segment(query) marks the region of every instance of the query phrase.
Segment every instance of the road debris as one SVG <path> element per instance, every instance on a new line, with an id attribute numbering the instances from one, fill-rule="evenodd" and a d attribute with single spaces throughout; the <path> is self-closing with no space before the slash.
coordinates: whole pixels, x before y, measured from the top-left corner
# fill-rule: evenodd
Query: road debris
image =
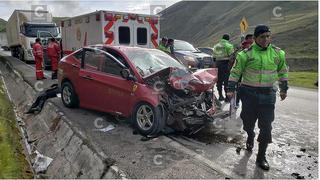
<path id="1" fill-rule="evenodd" d="M 34 161 L 33 168 L 34 168 L 36 173 L 40 173 L 45 172 L 50 164 L 53 160 L 52 158 L 45 156 L 41 154 L 36 150 L 35 152 L 36 154 L 35 163 Z"/>
<path id="2" fill-rule="evenodd" d="M 99 129 L 95 129 L 96 131 L 107 132 L 112 130 L 116 128 L 114 127 L 116 126 L 110 125 L 104 128 Z"/>
<path id="3" fill-rule="evenodd" d="M 304 176 L 302 176 L 298 173 L 293 173 L 290 175 L 297 179 L 304 179 Z"/>

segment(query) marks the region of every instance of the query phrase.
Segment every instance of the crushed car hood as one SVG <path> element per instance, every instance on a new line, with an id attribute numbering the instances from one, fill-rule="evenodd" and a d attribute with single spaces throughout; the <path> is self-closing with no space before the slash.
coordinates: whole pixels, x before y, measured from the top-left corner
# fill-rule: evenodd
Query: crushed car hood
<path id="1" fill-rule="evenodd" d="M 217 78 L 218 70 L 215 68 L 200 69 L 193 73 L 185 69 L 171 68 L 170 67 L 161 70 L 149 76 L 144 78 L 144 80 L 148 82 L 149 81 L 158 79 L 159 80 L 163 80 L 163 78 L 167 78 L 168 82 L 171 86 L 173 88 L 179 90 L 190 90 L 190 91 L 198 93 L 206 91 L 212 88 L 217 81 Z"/>

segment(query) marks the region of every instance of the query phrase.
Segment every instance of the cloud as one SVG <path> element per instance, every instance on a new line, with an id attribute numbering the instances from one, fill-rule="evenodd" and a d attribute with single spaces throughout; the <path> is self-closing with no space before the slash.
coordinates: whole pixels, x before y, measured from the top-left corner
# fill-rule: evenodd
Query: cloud
<path id="1" fill-rule="evenodd" d="M 101 1 L 103 0 L 87 1 L 74 1 L 76 0 L 68 1 L 42 1 L 38 0 L 30 1 L 23 1 L 9 0 L 0 2 L 0 18 L 7 20 L 11 15 L 15 9 L 19 9 L 30 10 L 32 5 L 46 5 L 48 11 L 52 13 L 56 17 L 71 17 L 93 12 L 97 10 L 105 10 L 127 12 L 135 13 L 150 14 L 150 5 L 164 5 L 167 7 L 180 0 L 168 0 L 164 1 L 156 0 L 121 0 L 123 1 L 115 0 L 109 0 Z"/>

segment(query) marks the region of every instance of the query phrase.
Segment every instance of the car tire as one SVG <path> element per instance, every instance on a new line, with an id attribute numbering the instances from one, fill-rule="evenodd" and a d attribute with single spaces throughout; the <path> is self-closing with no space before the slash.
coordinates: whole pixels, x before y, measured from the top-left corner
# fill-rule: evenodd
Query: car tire
<path id="1" fill-rule="evenodd" d="M 162 131 L 165 125 L 165 120 L 163 111 L 161 106 L 154 107 L 148 103 L 142 102 L 144 103 L 139 103 L 134 109 L 132 117 L 132 120 L 133 124 L 140 134 L 147 136 L 148 135 L 152 136 L 157 135 Z"/>
<path id="2" fill-rule="evenodd" d="M 74 89 L 74 88 L 70 82 L 63 82 L 61 86 L 61 98 L 64 105 L 69 108 L 74 108 L 79 106 L 79 102 L 78 97 L 75 92 Z"/>

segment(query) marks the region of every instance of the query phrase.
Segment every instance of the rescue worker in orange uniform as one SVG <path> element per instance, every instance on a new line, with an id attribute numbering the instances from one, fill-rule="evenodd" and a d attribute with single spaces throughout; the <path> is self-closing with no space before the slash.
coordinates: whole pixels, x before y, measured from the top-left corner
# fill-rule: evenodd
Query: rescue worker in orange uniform
<path id="1" fill-rule="evenodd" d="M 52 77 L 50 78 L 54 79 L 57 79 L 58 61 L 60 52 L 60 48 L 58 43 L 56 42 L 55 38 L 52 38 L 49 44 L 48 45 L 48 49 L 47 47 L 48 52 L 48 56 L 51 61 Z"/>
<path id="2" fill-rule="evenodd" d="M 33 54 L 35 59 L 36 67 L 36 76 L 37 80 L 47 79 L 44 77 L 43 68 L 42 70 L 43 56 L 43 50 L 42 46 L 40 42 L 41 41 L 40 38 L 37 38 L 36 41 L 33 46 Z"/>

